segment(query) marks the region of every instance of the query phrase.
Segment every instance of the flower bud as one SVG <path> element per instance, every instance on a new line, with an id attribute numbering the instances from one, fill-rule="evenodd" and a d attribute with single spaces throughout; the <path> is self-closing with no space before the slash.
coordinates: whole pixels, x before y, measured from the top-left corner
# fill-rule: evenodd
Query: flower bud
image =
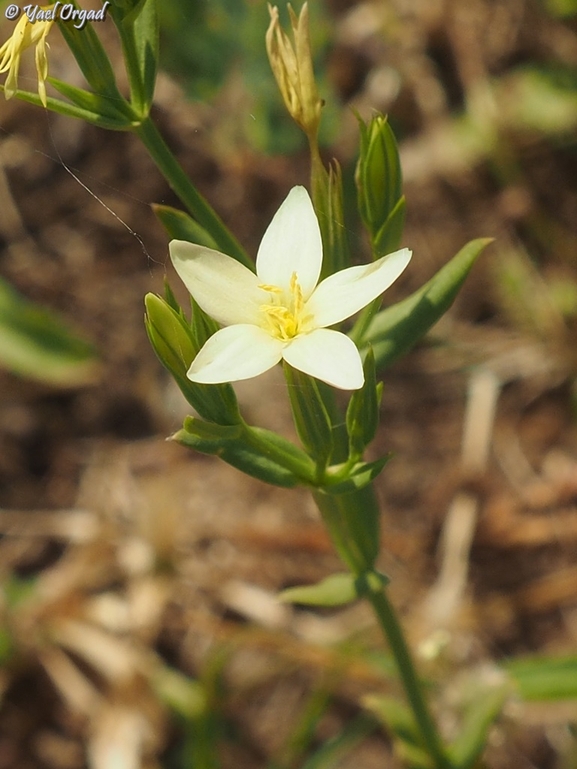
<path id="1" fill-rule="evenodd" d="M 359 120 L 361 133 L 360 153 L 355 176 L 357 188 L 359 210 L 370 235 L 375 257 L 394 250 L 399 246 L 404 220 L 405 202 L 401 192 L 402 177 L 398 150 L 395 138 L 386 116 L 377 115 L 367 124 Z"/>
<path id="2" fill-rule="evenodd" d="M 309 36 L 308 17 L 308 6 L 305 2 L 298 18 L 290 5 L 288 5 L 294 41 L 294 46 L 280 25 L 278 8 L 269 5 L 271 20 L 266 36 L 266 44 L 269 60 L 278 85 L 289 113 L 310 139 L 317 135 L 323 103 L 318 94 L 314 76 Z"/>

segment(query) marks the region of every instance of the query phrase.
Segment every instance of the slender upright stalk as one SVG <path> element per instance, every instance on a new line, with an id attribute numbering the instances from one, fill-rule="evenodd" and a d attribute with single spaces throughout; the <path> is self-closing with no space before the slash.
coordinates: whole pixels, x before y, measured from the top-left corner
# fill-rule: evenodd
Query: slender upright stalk
<path id="1" fill-rule="evenodd" d="M 359 583 L 366 583 L 362 594 L 371 604 L 380 626 L 387 640 L 397 666 L 403 686 L 425 749 L 433 760 L 437 769 L 452 769 L 452 765 L 443 748 L 441 739 L 425 698 L 408 645 L 395 611 L 388 599 L 384 588 L 376 585 L 369 577 L 375 576 L 373 567 L 378 551 L 378 506 L 373 487 L 370 485 L 351 493 L 336 495 L 313 491 L 314 498 L 319 508 L 332 540 L 341 558 L 358 578 Z"/>
<path id="2" fill-rule="evenodd" d="M 387 596 L 385 589 L 374 592 L 369 590 L 367 597 L 373 608 L 393 655 L 404 686 L 405 692 L 429 755 L 433 758 L 438 769 L 451 769 L 452 765 L 443 748 L 437 728 L 431 715 L 418 678 L 412 657 L 396 613 Z"/>
<path id="3" fill-rule="evenodd" d="M 249 268 L 254 269 L 253 263 L 241 245 L 228 229 L 213 209 L 197 190 L 185 173 L 149 116 L 133 129 L 143 142 L 155 163 L 173 190 L 196 220 L 213 238 L 217 243 L 220 250 L 235 258 Z"/>

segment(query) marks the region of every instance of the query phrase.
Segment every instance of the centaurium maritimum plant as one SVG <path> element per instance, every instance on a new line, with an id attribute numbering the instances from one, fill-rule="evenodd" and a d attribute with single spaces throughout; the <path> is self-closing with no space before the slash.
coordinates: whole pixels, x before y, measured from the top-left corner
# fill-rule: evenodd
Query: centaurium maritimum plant
<path id="1" fill-rule="evenodd" d="M 189 213 L 158 205 L 154 210 L 169 234 L 171 261 L 193 297 L 190 320 L 167 286 L 165 296 L 146 295 L 146 328 L 154 350 L 196 412 L 173 437 L 183 445 L 219 457 L 240 470 L 267 483 L 287 487 L 303 486 L 310 490 L 346 571 L 315 585 L 286 592 L 283 599 L 330 607 L 363 597 L 368 600 L 389 643 L 409 705 L 395 702 L 387 722 L 411 768 L 464 769 L 471 766 L 481 750 L 492 719 L 483 712 L 455 745 L 445 745 L 433 719 L 401 627 L 386 592 L 387 578 L 376 570 L 380 539 L 380 512 L 373 484 L 388 458 L 366 461 L 364 455 L 378 428 L 381 388 L 375 374 L 413 345 L 448 308 L 487 240 L 472 241 L 424 286 L 403 301 L 381 310 L 378 298 L 406 267 L 412 254 L 405 248 L 399 249 L 404 213 L 397 145 L 385 117 L 376 116 L 362 128 L 357 172 L 358 206 L 371 243 L 372 262 L 354 265 L 347 242 L 341 176 L 336 162 L 328 172 L 321 161 L 317 137 L 322 104 L 314 78 L 306 3 L 298 16 L 290 9 L 294 46 L 281 28 L 278 9 L 270 7 L 271 23 L 267 36 L 268 55 L 289 113 L 306 134 L 310 148 L 312 201 L 303 187 L 293 188 L 268 227 L 254 263 L 184 172 L 150 118 L 158 60 L 157 0 L 113 0 L 109 9 L 122 46 L 129 87 L 128 97 L 118 87 L 115 73 L 92 22 L 77 30 L 61 19 L 56 21 L 88 84 L 85 89 L 47 76 L 46 38 L 52 23 L 19 21 L 10 40 L 1 48 L 1 68 L 9 73 L 3 92 L 110 130 L 132 131 L 139 138 Z M 260 374 L 282 360 L 300 446 L 275 433 L 244 422 L 231 382 Z M 40 92 L 16 91 L 20 54 L 35 44 Z M 333 388 L 352 391 L 344 412 Z M 351 329 L 335 328 L 361 310 Z M 46 97 L 46 81 L 57 91 L 60 97 Z"/>

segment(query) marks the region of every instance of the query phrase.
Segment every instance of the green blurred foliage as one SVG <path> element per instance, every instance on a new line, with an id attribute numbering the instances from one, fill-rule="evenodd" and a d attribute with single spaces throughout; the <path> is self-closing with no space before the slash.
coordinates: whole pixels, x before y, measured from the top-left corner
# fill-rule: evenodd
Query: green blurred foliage
<path id="1" fill-rule="evenodd" d="M 269 64 L 265 47 L 265 33 L 270 23 L 266 0 L 199 0 L 192 5 L 189 0 L 166 0 L 159 6 L 161 37 L 161 67 L 177 80 L 191 99 L 213 103 L 223 87 L 234 79 L 234 87 L 242 91 L 238 103 L 242 104 L 241 111 L 231 116 L 247 143 L 259 151 L 271 154 L 292 153 L 306 146 L 306 140 L 297 127 L 289 120 Z M 315 69 L 320 92 L 325 102 L 320 140 L 323 145 L 331 142 L 338 124 L 339 107 L 325 73 L 325 63 L 331 35 L 331 24 L 324 4 L 314 3 L 310 6 L 312 47 L 315 52 Z M 288 27 L 288 15 L 285 5 L 281 3 L 279 9 L 283 23 Z M 301 7 L 297 2 L 295 11 Z"/>
<path id="2" fill-rule="evenodd" d="M 71 331 L 66 323 L 50 310 L 25 299 L 8 283 L 0 279 L 0 366 L 20 376 L 33 379 L 54 386 L 75 386 L 94 381 L 97 371 L 97 360 L 95 351 L 89 343 Z"/>

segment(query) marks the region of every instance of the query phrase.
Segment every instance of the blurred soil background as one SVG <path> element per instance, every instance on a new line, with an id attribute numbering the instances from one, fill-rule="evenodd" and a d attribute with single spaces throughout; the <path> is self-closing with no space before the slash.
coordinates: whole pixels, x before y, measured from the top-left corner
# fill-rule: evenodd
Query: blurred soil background
<path id="1" fill-rule="evenodd" d="M 97 363 L 76 380 L 57 385 L 0 370 L 0 572 L 3 585 L 1 646 L 0 769 L 153 769 L 297 767 L 399 767 L 389 737 L 370 710 L 370 695 L 400 691 L 370 614 L 361 606 L 319 611 L 277 604 L 277 590 L 318 580 L 340 569 L 308 494 L 268 488 L 221 463 L 167 442 L 189 409 L 148 345 L 143 323 L 143 296 L 161 290 L 166 275 L 185 306 L 187 297 L 168 264 L 167 239 L 148 204 L 180 205 L 134 136 L 103 131 L 12 100 L 0 104 L 0 274 L 27 298 L 57 312 L 73 331 L 95 347 Z M 383 510 L 382 566 L 422 667 L 444 712 L 443 730 L 454 737 L 463 690 L 498 675 L 496 666 L 515 656 L 569 654 L 577 642 L 577 438 L 576 419 L 577 226 L 577 9 L 573 0 L 312 0 L 310 9 L 321 91 L 327 102 L 323 139 L 325 157 L 337 156 L 345 172 L 351 245 L 361 260 L 368 254 L 354 214 L 353 174 L 358 130 L 352 108 L 367 120 L 375 110 L 388 113 L 400 143 L 409 215 L 403 243 L 415 251 L 410 267 L 384 298 L 389 304 L 417 289 L 471 238 L 494 237 L 449 313 L 420 346 L 386 373 L 381 425 L 374 452 L 393 451 L 394 457 L 377 482 Z M 191 178 L 251 253 L 290 186 L 308 181 L 307 151 L 297 129 L 286 117 L 263 51 L 268 15 L 265 2 L 165 0 L 162 4 L 164 73 L 159 80 L 154 117 Z M 524 704 L 512 695 L 491 735 L 483 764 L 490 769 L 569 769 L 577 766 L 576 701 Z M 282 378 L 278 370 L 237 388 L 248 421 L 293 435 Z M 56 31 L 50 37 L 50 73 L 66 81 L 82 82 Z M 120 70 L 114 31 L 109 21 L 97 26 Z M 35 90 L 32 54 L 23 63 L 22 86 Z"/>

